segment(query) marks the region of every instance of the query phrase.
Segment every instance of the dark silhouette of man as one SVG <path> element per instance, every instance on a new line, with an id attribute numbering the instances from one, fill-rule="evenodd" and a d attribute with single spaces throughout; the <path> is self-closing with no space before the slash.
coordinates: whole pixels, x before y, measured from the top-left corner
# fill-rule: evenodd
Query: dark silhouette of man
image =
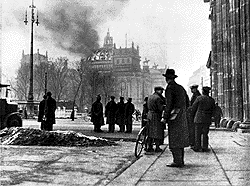
<path id="1" fill-rule="evenodd" d="M 145 97 L 144 100 L 143 108 L 142 115 L 141 128 L 145 126 L 146 126 L 147 122 L 148 118 L 147 120 L 148 110 L 148 97 Z"/>
<path id="2" fill-rule="evenodd" d="M 125 118 L 126 132 L 124 133 L 132 133 L 132 124 L 133 122 L 132 117 L 134 116 L 132 116 L 135 110 L 134 104 L 132 102 L 132 98 L 128 98 L 127 103 L 125 105 Z"/>
<path id="3" fill-rule="evenodd" d="M 218 128 L 220 127 L 220 122 L 222 116 L 223 118 L 223 113 L 221 108 L 218 104 L 218 103 L 215 104 L 215 108 L 214 117 L 215 127 Z"/>
<path id="4" fill-rule="evenodd" d="M 46 98 L 47 98 L 45 94 L 43 97 L 43 99 L 39 104 L 39 109 L 38 118 L 38 122 L 41 122 L 41 127 L 40 125 L 41 130 L 44 130 L 44 121 L 45 123 L 44 118 L 45 104 Z"/>
<path id="5" fill-rule="evenodd" d="M 169 147 L 171 152 L 173 156 L 173 163 L 166 165 L 172 167 L 184 167 L 184 148 L 189 146 L 189 139 L 188 126 L 187 121 L 186 110 L 189 105 L 189 100 L 185 89 L 180 85 L 175 82 L 175 78 L 178 77 L 175 73 L 174 69 L 167 69 L 164 75 L 167 85 L 165 92 L 166 105 L 164 111 L 162 122 L 164 123 L 168 123 L 168 127 Z"/>
<path id="6" fill-rule="evenodd" d="M 101 126 L 104 125 L 103 110 L 103 104 L 101 102 L 101 96 L 99 95 L 97 95 L 96 100 L 92 105 L 91 110 L 91 121 L 93 122 L 94 128 L 94 132 L 104 132 L 101 130 Z"/>
<path id="7" fill-rule="evenodd" d="M 107 117 L 106 124 L 109 124 L 108 131 L 108 132 L 113 133 L 115 129 L 116 115 L 117 109 L 117 105 L 115 101 L 115 97 L 113 96 L 111 96 L 110 99 L 111 99 L 107 104 L 105 107 L 105 116 Z"/>
<path id="8" fill-rule="evenodd" d="M 45 101 L 45 123 L 44 130 L 51 131 L 53 130 L 53 124 L 57 123 L 55 121 L 56 102 L 54 98 L 52 98 L 52 94 L 51 92 L 47 92 L 46 96 L 47 96 L 46 100 Z"/>
<path id="9" fill-rule="evenodd" d="M 187 110 L 187 116 L 189 132 L 189 144 L 192 149 L 194 148 L 195 140 L 195 127 L 192 116 L 191 117 L 192 113 L 192 109 L 191 111 L 192 107 L 190 106 L 192 106 L 197 97 L 201 95 L 198 89 L 198 85 L 194 84 L 195 85 L 190 86 L 191 92 L 193 93 L 191 98 L 190 105 Z"/>
<path id="10" fill-rule="evenodd" d="M 161 144 L 164 139 L 164 134 L 165 124 L 164 124 L 161 122 L 162 114 L 165 104 L 165 100 L 163 96 L 162 95 L 164 88 L 159 86 L 158 86 L 154 88 L 154 92 L 153 94 L 149 96 L 148 101 L 148 117 L 147 115 L 148 121 L 148 136 L 147 143 L 148 141 L 147 149 L 144 149 L 148 152 L 153 152 L 153 151 L 157 152 L 161 152 L 162 150 L 160 147 Z M 156 148 L 154 150 L 153 147 L 153 140 L 155 143 Z"/>
<path id="11" fill-rule="evenodd" d="M 120 97 L 120 102 L 117 103 L 117 107 L 116 118 L 116 122 L 119 126 L 120 130 L 117 132 L 124 132 L 125 130 L 125 108 L 124 97 Z"/>
<path id="12" fill-rule="evenodd" d="M 208 147 L 208 143 L 209 139 L 208 135 L 210 126 L 212 121 L 212 117 L 214 116 L 215 106 L 215 100 L 211 97 L 209 95 L 210 87 L 206 86 L 202 88 L 202 95 L 198 97 L 197 98 L 192 106 L 192 114 L 194 118 L 195 128 L 195 146 L 193 150 L 196 152 L 207 152 L 211 150 Z M 202 145 L 201 143 L 202 140 Z"/>

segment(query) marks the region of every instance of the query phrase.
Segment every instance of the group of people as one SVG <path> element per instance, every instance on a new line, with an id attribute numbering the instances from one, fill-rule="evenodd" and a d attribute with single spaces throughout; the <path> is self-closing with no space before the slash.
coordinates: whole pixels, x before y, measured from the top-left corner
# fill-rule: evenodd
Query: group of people
<path id="1" fill-rule="evenodd" d="M 115 124 L 119 125 L 119 132 L 132 133 L 132 122 L 133 124 L 132 116 L 135 111 L 135 107 L 133 103 L 132 102 L 132 98 L 128 98 L 126 104 L 124 101 L 124 97 L 120 97 L 120 100 L 117 104 L 115 101 L 115 97 L 111 96 L 109 101 L 105 106 L 105 117 L 107 118 L 106 123 L 107 125 L 108 123 L 108 132 L 113 133 L 115 130 Z M 96 97 L 96 101 L 92 104 L 91 111 L 91 120 L 93 123 L 95 132 L 103 132 L 100 127 L 104 125 L 103 106 L 101 102 L 101 96 L 99 95 Z"/>
<path id="2" fill-rule="evenodd" d="M 153 94 L 145 98 L 143 106 L 142 121 L 142 127 L 147 125 L 148 135 L 147 144 L 145 150 L 147 152 L 161 152 L 160 144 L 163 144 L 164 136 L 164 130 L 168 124 L 169 147 L 173 157 L 173 162 L 166 166 L 173 167 L 184 167 L 184 148 L 189 146 L 196 152 L 207 152 L 211 149 L 208 148 L 208 139 L 209 128 L 215 115 L 216 109 L 215 101 L 209 94 L 211 88 L 206 86 L 202 88 L 202 95 L 198 90 L 198 85 L 194 85 L 190 87 L 193 94 L 190 101 L 184 88 L 174 80 L 178 77 L 175 73 L 174 69 L 167 69 L 164 75 L 167 85 L 164 98 L 162 95 L 164 88 L 160 87 L 155 87 Z M 153 148 L 153 144 L 155 144 L 155 148 Z"/>
<path id="3" fill-rule="evenodd" d="M 196 152 L 207 152 L 211 150 L 208 147 L 209 143 L 208 132 L 213 119 L 215 122 L 216 127 L 219 127 L 219 122 L 222 112 L 220 108 L 213 98 L 209 94 L 211 88 L 206 86 L 202 87 L 202 95 L 198 89 L 198 85 L 192 85 L 190 88 L 193 94 L 190 101 L 185 89 L 174 80 L 178 77 L 175 73 L 175 69 L 167 69 L 164 75 L 167 85 L 165 92 L 165 97 L 162 95 L 165 88 L 158 86 L 154 88 L 154 93 L 148 97 L 145 97 L 143 106 L 142 119 L 142 127 L 147 125 L 148 133 L 147 144 L 145 150 L 147 152 L 161 152 L 162 150 L 159 146 L 163 144 L 164 138 L 164 130 L 168 124 L 168 129 L 169 147 L 173 157 L 173 162 L 166 166 L 173 167 L 184 167 L 184 148 L 189 146 Z M 135 107 L 132 102 L 132 98 L 128 98 L 126 104 L 124 101 L 124 97 L 120 97 L 120 101 L 116 104 L 115 97 L 111 96 L 109 101 L 105 106 L 105 110 L 106 124 L 108 124 L 108 132 L 113 133 L 115 130 L 115 124 L 119 125 L 119 132 L 132 133 L 132 116 L 135 111 Z M 56 101 L 51 96 L 51 92 L 47 92 L 43 101 L 40 102 L 39 107 L 39 112 L 38 121 L 42 122 L 41 129 L 51 131 L 55 122 Z M 93 123 L 95 132 L 103 132 L 100 127 L 104 125 L 103 106 L 100 95 L 98 95 L 91 108 L 91 120 Z"/>

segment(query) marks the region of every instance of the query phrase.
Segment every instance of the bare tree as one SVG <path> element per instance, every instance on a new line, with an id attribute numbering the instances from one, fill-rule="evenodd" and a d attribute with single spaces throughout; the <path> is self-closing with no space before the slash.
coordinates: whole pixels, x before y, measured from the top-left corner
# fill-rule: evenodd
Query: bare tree
<path id="1" fill-rule="evenodd" d="M 19 100 L 27 100 L 28 96 L 29 86 L 29 73 L 26 72 L 29 72 L 29 68 L 30 68 L 28 63 L 22 63 L 20 67 L 17 72 L 16 82 L 14 86 L 13 87 L 14 90 L 16 95 Z"/>
<path id="2" fill-rule="evenodd" d="M 45 94 L 45 74 L 48 70 L 48 68 L 49 64 L 44 62 L 42 62 L 40 63 L 36 65 L 35 64 L 34 73 L 34 95 L 36 96 L 36 100 L 38 100 L 42 99 L 43 93 Z"/>
<path id="3" fill-rule="evenodd" d="M 68 60 L 67 58 L 59 57 L 61 58 L 57 58 L 57 60 L 49 65 L 48 74 L 48 91 L 49 89 L 52 93 L 53 92 L 55 98 L 58 102 L 60 100 L 63 94 L 67 87 L 68 68 Z"/>
<path id="4" fill-rule="evenodd" d="M 117 96 L 116 88 L 117 80 L 116 76 L 114 75 L 112 71 L 108 71 L 110 72 L 103 72 L 100 77 L 100 84 L 102 88 L 103 91 L 102 92 L 104 99 L 104 103 L 105 105 L 108 101 L 108 99 L 111 95 L 113 96 Z"/>

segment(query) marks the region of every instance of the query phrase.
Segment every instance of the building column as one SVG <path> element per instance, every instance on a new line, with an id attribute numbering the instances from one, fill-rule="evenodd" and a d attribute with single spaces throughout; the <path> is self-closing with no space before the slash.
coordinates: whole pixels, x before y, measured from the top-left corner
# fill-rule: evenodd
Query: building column
<path id="1" fill-rule="evenodd" d="M 241 48 L 242 68 L 242 74 L 243 100 L 243 122 L 244 123 L 240 124 L 240 128 L 245 131 L 249 131 L 250 133 L 250 92 L 249 94 L 250 88 L 250 30 L 250 14 L 249 9 L 250 11 L 250 5 L 249 0 L 242 0 L 240 5 L 241 9 L 240 14 L 241 12 L 241 23 L 240 21 L 241 30 L 240 28 L 242 39 L 241 43 L 242 49 Z"/>

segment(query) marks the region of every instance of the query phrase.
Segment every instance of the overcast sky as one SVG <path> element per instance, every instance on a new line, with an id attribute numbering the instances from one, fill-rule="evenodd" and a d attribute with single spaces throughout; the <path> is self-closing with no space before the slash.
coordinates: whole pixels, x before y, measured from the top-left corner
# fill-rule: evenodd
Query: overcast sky
<path id="1" fill-rule="evenodd" d="M 125 35 L 127 34 L 127 44 L 130 48 L 132 41 L 140 47 L 140 53 L 142 62 L 146 58 L 150 60 L 151 67 L 155 63 L 162 67 L 166 65 L 170 68 L 174 68 L 178 76 L 177 81 L 186 87 L 189 78 L 195 70 L 201 66 L 206 64 L 211 46 L 211 25 L 208 19 L 209 11 L 209 4 L 201 0 L 97 0 L 36 0 L 34 3 L 38 12 L 40 24 L 38 27 L 34 24 L 34 54 L 39 47 L 41 55 L 48 51 L 49 57 L 55 58 L 61 56 L 66 56 L 71 60 L 78 59 L 84 55 L 81 51 L 85 52 L 86 48 L 90 49 L 98 45 L 102 46 L 104 37 L 109 29 L 110 33 L 113 37 L 117 47 L 125 47 Z M 14 77 L 17 69 L 20 64 L 22 49 L 26 54 L 30 52 L 30 11 L 31 0 L 2 0 L 2 63 L 4 78 Z M 28 25 L 24 25 L 24 16 L 26 9 L 28 12 Z"/>

